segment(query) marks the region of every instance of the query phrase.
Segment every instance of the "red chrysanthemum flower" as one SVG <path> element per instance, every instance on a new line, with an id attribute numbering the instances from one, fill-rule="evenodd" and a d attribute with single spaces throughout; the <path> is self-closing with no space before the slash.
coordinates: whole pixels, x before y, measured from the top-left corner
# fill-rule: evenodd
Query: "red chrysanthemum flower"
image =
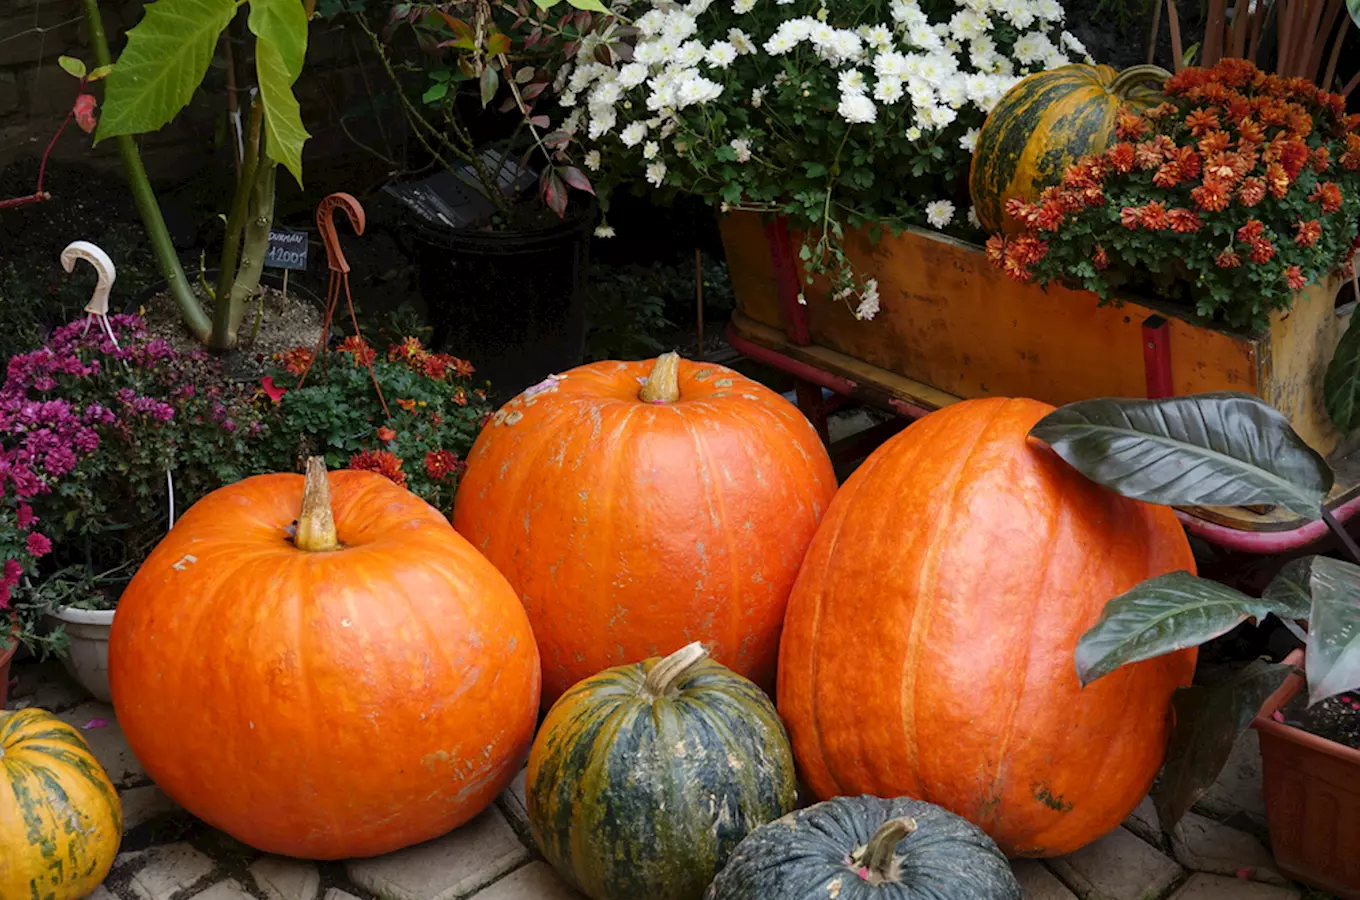
<path id="1" fill-rule="evenodd" d="M 413 399 L 395 399 L 398 406 L 407 412 L 415 412 L 417 401 Z"/>
<path id="2" fill-rule="evenodd" d="M 1229 186 L 1215 179 L 1206 179 L 1203 183 L 1192 190 L 1191 195 L 1193 201 L 1200 210 L 1216 212 L 1226 209 L 1231 199 L 1231 190 Z"/>
<path id="3" fill-rule="evenodd" d="M 1206 157 L 1211 157 L 1215 154 L 1228 151 L 1232 143 L 1231 138 L 1226 132 L 1219 130 L 1207 132 L 1197 145 L 1200 152 Z"/>
<path id="4" fill-rule="evenodd" d="M 1147 120 L 1129 108 L 1125 107 L 1118 114 L 1116 124 L 1116 134 L 1122 140 L 1136 140 L 1147 134 L 1151 127 Z"/>
<path id="5" fill-rule="evenodd" d="M 460 387 L 454 390 L 454 392 L 451 398 L 456 405 L 462 406 L 466 406 L 468 401 L 466 392 L 464 388 Z"/>
<path id="6" fill-rule="evenodd" d="M 1195 137 L 1201 137 L 1207 132 L 1220 129 L 1220 121 L 1216 110 L 1212 108 L 1193 109 L 1186 117 L 1185 123 Z"/>
<path id="7" fill-rule="evenodd" d="M 387 443 L 395 440 L 397 435 L 395 431 L 385 426 L 377 428 L 376 435 L 380 441 Z"/>
<path id="8" fill-rule="evenodd" d="M 1175 161 L 1170 161 L 1163 164 L 1153 176 L 1153 184 L 1166 190 L 1174 187 L 1181 182 L 1181 174 L 1179 166 Z"/>
<path id="9" fill-rule="evenodd" d="M 455 357 L 450 357 L 455 374 L 459 377 L 467 378 L 474 374 L 476 368 L 467 360 Z"/>
<path id="10" fill-rule="evenodd" d="M 41 533 L 35 532 L 30 532 L 27 537 L 26 542 L 26 547 L 28 551 L 33 557 L 38 558 L 42 557 L 50 553 L 52 546 L 50 539 Z"/>
<path id="11" fill-rule="evenodd" d="M 376 358 L 376 352 L 358 335 L 350 335 L 343 340 L 337 349 L 339 352 L 351 354 L 355 366 L 370 366 Z"/>
<path id="12" fill-rule="evenodd" d="M 1248 219 L 1246 223 L 1238 229 L 1236 236 L 1237 240 L 1244 242 L 1249 242 L 1254 241 L 1262 237 L 1264 233 L 1264 224 L 1261 220 L 1254 219 Z"/>
<path id="13" fill-rule="evenodd" d="M 1283 199 L 1287 194 L 1292 178 L 1281 163 L 1275 162 L 1269 164 L 1266 169 L 1265 180 L 1267 188 L 1271 196 L 1277 199 Z"/>
<path id="14" fill-rule="evenodd" d="M 1270 241 L 1263 239 L 1259 239 L 1251 242 L 1250 247 L 1249 257 L 1254 263 L 1262 264 L 1270 261 L 1276 253 L 1276 248 Z"/>
<path id="15" fill-rule="evenodd" d="M 389 348 L 388 355 L 389 361 L 403 360 L 409 362 L 417 361 L 425 355 L 426 351 L 419 339 L 407 336 L 400 343 L 394 344 Z"/>
<path id="16" fill-rule="evenodd" d="M 1319 220 L 1314 219 L 1295 223 L 1296 234 L 1294 240 L 1296 245 L 1306 248 L 1312 247 L 1321 236 L 1322 230 Z"/>
<path id="17" fill-rule="evenodd" d="M 1325 173 L 1331 165 L 1330 150 L 1325 146 L 1317 146 L 1312 152 L 1310 165 L 1314 172 L 1320 174 Z"/>
<path id="18" fill-rule="evenodd" d="M 1136 230 L 1143 224 L 1142 219 L 1142 208 L 1126 206 L 1121 209 L 1120 216 L 1121 225 L 1127 229 L 1132 230 Z"/>
<path id="19" fill-rule="evenodd" d="M 1098 270 L 1103 270 L 1107 268 L 1109 264 L 1109 258 L 1103 246 L 1097 245 L 1092 260 L 1094 267 Z"/>
<path id="20" fill-rule="evenodd" d="M 1338 211 L 1341 207 L 1343 202 L 1343 195 L 1339 186 L 1333 182 L 1321 182 L 1315 188 L 1308 199 L 1319 204 L 1323 213 L 1328 214 Z"/>
<path id="21" fill-rule="evenodd" d="M 288 373 L 297 376 L 302 375 L 308 368 L 312 361 L 314 353 L 313 348 L 300 346 L 275 354 L 274 359 Z"/>
<path id="22" fill-rule="evenodd" d="M 1266 136 L 1265 131 L 1261 124 L 1248 116 L 1237 121 L 1237 130 L 1241 140 L 1256 144 L 1265 140 Z"/>
<path id="23" fill-rule="evenodd" d="M 1145 141 L 1135 146 L 1135 163 L 1138 168 L 1144 170 L 1151 170 L 1159 168 L 1163 162 L 1165 157 L 1160 145 L 1151 141 Z"/>
<path id="24" fill-rule="evenodd" d="M 427 474 L 433 479 L 441 480 L 458 471 L 460 463 L 457 457 L 452 451 L 442 449 L 440 450 L 427 452 L 424 459 L 424 463 Z"/>
<path id="25" fill-rule="evenodd" d="M 1149 231 L 1158 231 L 1165 230 L 1169 224 L 1168 212 L 1163 201 L 1151 201 L 1140 210 L 1140 218 L 1142 226 Z"/>
<path id="26" fill-rule="evenodd" d="M 426 355 L 414 365 L 425 377 L 435 380 L 441 380 L 446 377 L 451 367 L 452 358 L 445 354 L 431 354 Z"/>
<path id="27" fill-rule="evenodd" d="M 1113 171 L 1121 173 L 1127 173 L 1133 171 L 1136 159 L 1136 150 L 1132 144 L 1125 142 L 1118 142 L 1107 150 L 1104 158 L 1106 162 Z"/>
<path id="28" fill-rule="evenodd" d="M 994 267 L 999 268 L 1003 267 L 1006 254 L 1007 244 L 1006 238 L 999 234 L 994 234 L 988 238 L 985 244 L 985 253 L 988 260 Z"/>
<path id="29" fill-rule="evenodd" d="M 1284 273 L 1286 283 L 1290 290 L 1295 291 L 1301 290 L 1307 285 L 1307 280 L 1299 266 L 1295 265 L 1291 265 L 1285 268 Z"/>
<path id="30" fill-rule="evenodd" d="M 402 470 L 403 460 L 391 452 L 384 450 L 376 451 L 363 451 L 351 457 L 348 465 L 348 469 L 377 472 L 400 486 L 406 486 L 406 475 Z"/>
<path id="31" fill-rule="evenodd" d="M 1265 180 L 1260 177 L 1253 176 L 1245 179 L 1239 188 L 1237 194 L 1239 202 L 1246 207 L 1254 207 L 1264 200 L 1267 190 Z"/>
<path id="32" fill-rule="evenodd" d="M 1240 266 L 1241 262 L 1241 257 L 1234 251 L 1229 249 L 1221 252 L 1215 259 L 1215 264 L 1220 268 L 1228 269 Z"/>
<path id="33" fill-rule="evenodd" d="M 1065 215 L 1062 203 L 1058 200 L 1050 200 L 1042 205 L 1035 216 L 1033 224 L 1037 230 L 1049 232 L 1057 230 L 1065 220 Z"/>
<path id="34" fill-rule="evenodd" d="M 1182 208 L 1176 208 L 1169 211 L 1167 215 L 1170 229 L 1177 233 L 1195 233 L 1202 227 L 1202 221 L 1193 211 Z"/>

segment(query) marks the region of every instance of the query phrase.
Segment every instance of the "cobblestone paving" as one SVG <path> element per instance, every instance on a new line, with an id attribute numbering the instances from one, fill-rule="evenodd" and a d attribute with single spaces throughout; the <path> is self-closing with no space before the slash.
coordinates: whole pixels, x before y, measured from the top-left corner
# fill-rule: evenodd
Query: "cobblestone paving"
<path id="1" fill-rule="evenodd" d="M 263 855 L 192 818 L 150 783 L 126 745 L 110 706 L 87 699 L 56 665 L 18 666 L 19 685 L 11 693 L 10 708 L 35 705 L 55 712 L 82 731 L 118 788 L 125 808 L 126 830 L 123 848 L 106 883 L 92 895 L 92 900 L 466 900 L 580 900 L 535 853 L 527 828 L 523 773 L 493 805 L 469 824 L 444 837 L 379 858 L 319 864 Z M 1066 858 L 1016 862 L 1015 870 L 1029 900 L 1300 900 L 1303 891 L 1275 872 L 1265 843 L 1259 760 L 1254 733 L 1248 733 L 1236 750 L 1225 776 L 1169 842 L 1160 832 L 1151 803 L 1146 801 L 1120 829 Z M 1307 900 L 1322 900 L 1315 891 Z"/>

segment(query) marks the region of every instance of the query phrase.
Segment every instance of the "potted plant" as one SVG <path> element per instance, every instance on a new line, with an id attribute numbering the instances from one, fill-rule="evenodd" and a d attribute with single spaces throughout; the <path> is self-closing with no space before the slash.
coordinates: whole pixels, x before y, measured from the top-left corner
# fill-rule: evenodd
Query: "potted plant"
<path id="1" fill-rule="evenodd" d="M 420 288 L 433 325 L 432 347 L 466 353 L 475 346 L 491 383 L 507 397 L 551 374 L 582 363 L 585 338 L 585 283 L 590 235 L 596 218 L 592 181 L 570 154 L 569 140 L 576 124 L 556 100 L 574 66 L 625 51 L 621 41 L 627 30 L 598 0 L 555 2 L 464 0 L 457 2 L 367 2 L 322 6 L 323 15 L 333 11 L 361 32 L 386 72 L 418 152 L 418 161 L 390 160 L 395 170 L 436 171 L 423 179 L 399 174 L 387 190 L 403 202 L 403 233 L 418 270 Z"/>
<path id="2" fill-rule="evenodd" d="M 1360 549 L 1322 507 L 1335 476 L 1325 461 L 1291 428 L 1285 417 L 1253 396 L 1239 393 L 1217 393 L 1162 400 L 1090 400 L 1072 404 L 1047 415 L 1030 432 L 1083 474 L 1127 498 L 1173 506 L 1277 505 L 1309 519 L 1326 519 L 1354 560 L 1308 557 L 1288 563 L 1258 598 L 1183 571 L 1152 578 L 1109 601 L 1100 619 L 1079 639 L 1075 653 L 1076 677 L 1086 685 L 1124 665 L 1192 647 L 1222 635 L 1246 621 L 1274 616 L 1305 643 L 1303 676 L 1294 674 L 1298 653 L 1281 663 L 1254 660 L 1231 676 L 1178 691 L 1174 699 L 1175 721 L 1164 768 L 1153 796 L 1162 827 L 1169 832 L 1217 777 L 1240 733 L 1254 722 L 1261 731 L 1271 840 L 1280 869 L 1298 880 L 1350 897 L 1360 897 L 1360 870 L 1352 851 L 1360 822 L 1360 752 L 1332 738 L 1355 742 L 1360 729 L 1360 702 L 1348 695 L 1360 687 Z"/>

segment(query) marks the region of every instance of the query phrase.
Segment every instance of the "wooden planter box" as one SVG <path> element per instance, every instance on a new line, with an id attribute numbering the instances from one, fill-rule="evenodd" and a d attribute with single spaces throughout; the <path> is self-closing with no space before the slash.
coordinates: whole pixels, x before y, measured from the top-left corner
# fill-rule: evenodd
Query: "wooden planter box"
<path id="1" fill-rule="evenodd" d="M 1192 324 L 1173 306 L 1141 300 L 1103 306 L 1092 292 L 1018 284 L 990 265 L 979 246 L 914 229 L 895 237 L 886 233 L 876 245 L 863 234 L 847 234 L 847 253 L 858 274 L 878 279 L 882 309 L 872 321 L 858 321 L 847 306 L 827 299 L 825 284 L 806 289 L 807 303 L 796 310 L 780 294 L 795 294 L 804 277 L 796 259 L 801 238 L 746 212 L 723 217 L 721 229 L 737 303 L 731 329 L 736 337 L 832 375 L 891 406 L 932 410 L 961 399 L 989 396 L 1024 396 L 1059 405 L 1086 398 L 1167 396 L 1228 390 L 1253 393 L 1283 412 L 1304 439 L 1325 456 L 1337 449 L 1341 437 L 1330 423 L 1322 401 L 1322 378 L 1355 304 L 1337 308 L 1340 280 L 1301 291 L 1289 312 L 1275 313 L 1265 334 L 1243 334 Z M 1299 521 L 1281 511 L 1224 511 L 1209 516 L 1234 525 L 1245 515 L 1266 529 L 1291 527 Z"/>

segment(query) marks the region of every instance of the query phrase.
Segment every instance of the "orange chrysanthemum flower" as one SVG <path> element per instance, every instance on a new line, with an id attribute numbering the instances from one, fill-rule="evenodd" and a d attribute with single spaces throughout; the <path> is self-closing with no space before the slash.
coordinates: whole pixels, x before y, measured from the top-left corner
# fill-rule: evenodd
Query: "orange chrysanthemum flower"
<path id="1" fill-rule="evenodd" d="M 1285 268 L 1284 273 L 1286 283 L 1291 291 L 1298 291 L 1303 289 L 1307 285 L 1307 280 L 1302 271 L 1298 265 L 1290 265 Z"/>
<path id="2" fill-rule="evenodd" d="M 1168 211 L 1167 216 L 1170 229 L 1177 233 L 1195 233 L 1202 227 L 1202 221 L 1193 211 L 1182 208 L 1176 208 Z"/>
<path id="3" fill-rule="evenodd" d="M 1201 137 L 1207 132 L 1221 129 L 1220 122 L 1216 109 L 1211 107 L 1192 110 L 1186 117 L 1185 123 L 1195 137 Z"/>
<path id="4" fill-rule="evenodd" d="M 354 366 L 370 366 L 376 357 L 376 352 L 358 335 L 350 335 L 343 340 L 337 349 L 339 352 L 351 354 Z"/>
<path id="5" fill-rule="evenodd" d="M 285 371 L 298 377 L 304 373 L 312 362 L 314 351 L 311 347 L 300 346 L 275 354 L 274 360 L 283 367 Z"/>
<path id="6" fill-rule="evenodd" d="M 1306 248 L 1312 247 L 1321 236 L 1322 232 L 1320 220 L 1314 219 L 1306 221 L 1300 221 L 1295 223 L 1296 234 L 1294 239 L 1295 245 Z"/>
<path id="7" fill-rule="evenodd" d="M 1120 173 L 1127 173 L 1132 172 L 1136 161 L 1136 150 L 1132 144 L 1125 142 L 1118 142 L 1108 149 L 1105 155 L 1105 161 L 1113 171 Z"/>
<path id="8" fill-rule="evenodd" d="M 1344 199 L 1340 188 L 1335 182 L 1320 182 L 1308 198 L 1312 202 L 1318 203 L 1323 213 L 1328 214 L 1338 211 L 1341 207 Z"/>
<path id="9" fill-rule="evenodd" d="M 1191 195 L 1193 201 L 1198 209 L 1205 211 L 1217 212 L 1226 209 L 1231 199 L 1231 190 L 1230 186 L 1216 179 L 1206 179 L 1203 183 L 1192 190 Z"/>
<path id="10" fill-rule="evenodd" d="M 1118 113 L 1116 123 L 1116 135 L 1122 140 L 1136 140 L 1149 133 L 1151 126 L 1147 119 L 1126 107 Z"/>
<path id="11" fill-rule="evenodd" d="M 1206 157 L 1211 157 L 1216 154 L 1225 152 L 1230 149 L 1232 142 L 1230 136 L 1222 130 L 1215 130 L 1205 134 L 1197 144 L 1199 151 Z"/>
<path id="12" fill-rule="evenodd" d="M 1270 261 L 1276 253 L 1276 248 L 1270 241 L 1263 239 L 1259 239 L 1251 242 L 1250 247 L 1249 257 L 1254 263 L 1262 264 Z"/>
<path id="13" fill-rule="evenodd" d="M 363 451 L 351 457 L 348 465 L 348 469 L 377 472 L 400 486 L 406 486 L 406 475 L 402 470 L 403 460 L 391 452 L 384 450 L 377 451 Z"/>
<path id="14" fill-rule="evenodd" d="M 1241 265 L 1241 258 L 1235 251 L 1229 249 L 1221 252 L 1215 259 L 1215 263 L 1217 267 L 1225 269 L 1235 268 Z"/>
<path id="15" fill-rule="evenodd" d="M 1246 207 L 1254 207 L 1264 200 L 1267 190 L 1265 180 L 1260 177 L 1250 177 L 1244 180 L 1237 193 L 1239 202 Z"/>
<path id="16" fill-rule="evenodd" d="M 1098 270 L 1103 270 L 1107 268 L 1109 264 L 1109 258 L 1103 246 L 1097 245 L 1092 260 L 1094 267 Z"/>

